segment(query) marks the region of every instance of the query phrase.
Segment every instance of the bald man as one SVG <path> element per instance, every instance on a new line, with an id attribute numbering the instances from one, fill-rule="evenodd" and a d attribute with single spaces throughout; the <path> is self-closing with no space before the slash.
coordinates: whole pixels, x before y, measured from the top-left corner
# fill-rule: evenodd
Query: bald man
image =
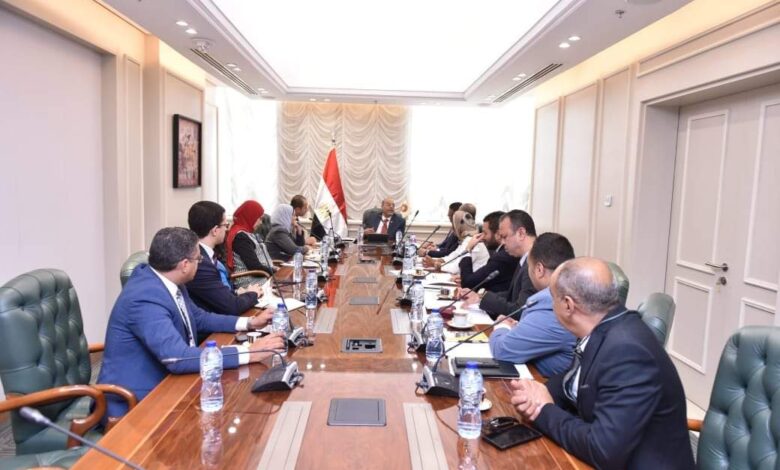
<path id="1" fill-rule="evenodd" d="M 388 197 L 382 201 L 381 212 L 371 212 L 367 211 L 363 219 L 364 234 L 370 234 L 374 233 L 381 234 L 387 234 L 390 240 L 394 240 L 397 232 L 404 232 L 406 223 L 403 217 L 399 214 L 395 212 L 395 203 L 393 199 Z"/>
<path id="2" fill-rule="evenodd" d="M 595 258 L 576 258 L 560 265 L 553 274 L 551 284 L 554 312 L 560 323 L 578 338 L 574 361 L 567 372 L 550 378 L 546 385 L 530 380 L 512 381 L 512 403 L 523 417 L 570 453 L 599 469 L 666 470 L 694 469 L 694 464 L 686 420 L 686 402 L 681 382 L 673 364 L 661 345 L 636 312 L 627 310 L 619 301 L 617 285 L 607 264 Z"/>

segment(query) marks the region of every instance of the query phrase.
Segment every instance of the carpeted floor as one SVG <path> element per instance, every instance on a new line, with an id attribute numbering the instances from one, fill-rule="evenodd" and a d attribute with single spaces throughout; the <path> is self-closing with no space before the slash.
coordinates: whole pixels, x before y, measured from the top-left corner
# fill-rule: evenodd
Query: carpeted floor
<path id="1" fill-rule="evenodd" d="M 7 413 L 3 415 L 0 415 L 0 457 L 5 456 L 11 456 L 15 455 L 15 446 L 10 421 L 10 417 Z M 90 357 L 92 369 L 92 374 L 90 383 L 95 383 L 102 363 L 102 352 L 93 354 Z"/>

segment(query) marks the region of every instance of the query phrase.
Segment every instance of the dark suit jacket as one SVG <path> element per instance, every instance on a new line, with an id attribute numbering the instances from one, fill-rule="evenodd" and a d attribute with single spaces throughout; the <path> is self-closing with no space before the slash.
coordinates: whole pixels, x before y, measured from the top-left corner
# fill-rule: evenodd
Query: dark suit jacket
<path id="1" fill-rule="evenodd" d="M 481 268 L 476 271 L 473 271 L 472 257 L 466 256 L 460 260 L 459 264 L 461 279 L 461 286 L 467 288 L 473 288 L 481 282 L 493 271 L 498 270 L 500 274 L 495 278 L 482 286 L 488 291 L 497 292 L 505 291 L 509 289 L 515 271 L 519 263 L 520 259 L 512 256 L 501 247 L 492 254 L 487 263 Z"/>
<path id="2" fill-rule="evenodd" d="M 487 292 L 482 299 L 480 303 L 480 309 L 485 311 L 494 319 L 501 315 L 509 314 L 524 305 L 528 298 L 536 292 L 529 275 L 527 261 L 521 265 L 517 264 L 508 290 L 500 292 Z"/>
<path id="3" fill-rule="evenodd" d="M 390 239 L 394 240 L 396 232 L 401 232 L 405 231 L 406 221 L 400 214 L 394 213 L 389 221 L 387 234 Z M 378 213 L 375 212 L 368 214 L 364 218 L 363 224 L 364 228 L 371 228 L 376 230 L 382 218 L 381 212 Z M 378 229 L 376 233 L 380 233 Z"/>
<path id="4" fill-rule="evenodd" d="M 460 242 L 454 232 L 455 231 L 450 230 L 450 231 L 443 241 L 438 245 L 436 250 L 432 250 L 427 253 L 427 255 L 433 258 L 441 258 L 446 256 L 451 253 L 459 246 Z"/>
<path id="5" fill-rule="evenodd" d="M 661 345 L 636 312 L 626 312 L 622 306 L 608 314 L 593 331 L 583 353 L 576 408 L 564 395 L 562 381 L 563 375 L 554 376 L 546 383 L 556 405 L 545 405 L 534 425 L 569 452 L 599 469 L 664 470 L 686 470 L 695 468 L 686 422 L 686 403 L 683 388 L 675 367 Z"/>
<path id="6" fill-rule="evenodd" d="M 265 241 L 269 254 L 273 260 L 289 261 L 294 256 L 296 251 L 302 250 L 305 243 L 303 235 L 294 235 L 289 231 L 279 225 L 273 225 Z"/>
<path id="7" fill-rule="evenodd" d="M 195 278 L 187 284 L 187 289 L 194 302 L 204 310 L 221 314 L 238 316 L 251 308 L 257 303 L 257 295 L 253 292 L 248 292 L 241 294 L 236 294 L 222 283 L 219 271 L 207 254 L 205 248 L 199 247 L 204 260 L 198 266 Z"/>
<path id="8" fill-rule="evenodd" d="M 111 312 L 107 328 L 102 366 L 97 383 L 117 384 L 129 388 L 140 401 L 169 374 L 198 373 L 201 348 L 189 346 L 185 326 L 173 297 L 149 265 L 140 265 L 135 270 L 121 292 Z M 181 288 L 195 338 L 199 332 L 235 332 L 236 317 L 216 314 L 204 311 L 191 300 L 185 287 Z M 124 400 L 109 394 L 107 398 L 107 416 L 123 416 L 127 411 L 127 405 Z M 236 368 L 239 362 L 237 355 L 224 355 L 223 368 Z M 166 358 L 185 358 L 195 358 L 165 365 L 161 361 Z"/>

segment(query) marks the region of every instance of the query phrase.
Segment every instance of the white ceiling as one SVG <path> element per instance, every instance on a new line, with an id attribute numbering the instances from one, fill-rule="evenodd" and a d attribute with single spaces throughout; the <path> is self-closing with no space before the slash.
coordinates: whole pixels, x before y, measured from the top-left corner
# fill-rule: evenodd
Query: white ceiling
<path id="1" fill-rule="evenodd" d="M 482 0 L 478 2 L 461 0 L 395 0 L 391 2 L 376 0 L 307 0 L 272 2 L 253 0 L 99 0 L 153 34 L 227 84 L 252 97 L 291 100 L 315 100 L 417 104 L 461 103 L 491 105 L 521 94 L 683 6 L 691 0 Z M 572 35 L 582 37 L 565 50 L 558 46 Z M 547 67 L 555 69 L 535 80 L 533 76 Z M 195 50 L 205 44 L 206 59 Z M 219 65 L 236 64 L 241 71 Z M 187 27 L 176 25 L 179 20 L 187 22 Z"/>

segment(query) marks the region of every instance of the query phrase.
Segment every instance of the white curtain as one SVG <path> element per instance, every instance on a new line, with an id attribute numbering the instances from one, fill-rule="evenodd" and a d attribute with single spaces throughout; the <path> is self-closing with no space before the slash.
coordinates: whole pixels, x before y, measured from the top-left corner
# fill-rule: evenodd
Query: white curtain
<path id="1" fill-rule="evenodd" d="M 279 150 L 278 171 L 278 191 L 280 203 L 288 203 L 294 194 L 304 194 L 311 202 L 316 195 L 325 160 L 335 138 L 342 185 L 346 196 L 348 215 L 350 219 L 359 219 L 364 210 L 377 206 L 384 197 L 395 198 L 397 206 L 407 199 L 409 183 L 409 170 L 407 160 L 407 140 L 408 112 L 405 106 L 282 102 L 279 108 L 277 141 Z"/>

